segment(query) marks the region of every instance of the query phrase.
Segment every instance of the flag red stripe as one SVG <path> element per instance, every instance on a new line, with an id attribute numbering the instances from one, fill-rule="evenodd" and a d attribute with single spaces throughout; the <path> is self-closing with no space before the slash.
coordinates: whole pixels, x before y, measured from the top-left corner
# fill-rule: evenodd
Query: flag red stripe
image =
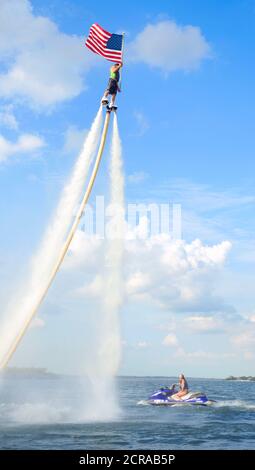
<path id="1" fill-rule="evenodd" d="M 122 51 L 118 51 L 107 48 L 107 43 L 112 34 L 101 28 L 101 26 L 94 22 L 90 29 L 89 35 L 85 43 L 88 48 L 92 51 L 102 56 L 108 60 L 114 62 L 118 62 L 118 63 L 122 61 Z"/>
<path id="2" fill-rule="evenodd" d="M 104 57 L 114 61 L 121 60 L 121 50 L 120 52 L 116 51 L 108 50 L 107 51 L 100 47 L 88 38 L 86 42 L 86 44 L 90 49 L 99 54 L 104 56 Z"/>
<path id="3" fill-rule="evenodd" d="M 106 35 L 109 35 L 110 38 L 111 34 L 112 33 L 110 33 L 101 27 L 98 23 L 95 23 L 91 26 L 94 26 L 98 28 L 100 30 Z"/>
<path id="4" fill-rule="evenodd" d="M 98 33 L 93 32 L 88 36 L 92 38 L 100 44 L 105 48 L 107 43 L 107 41 L 101 39 L 97 34 Z"/>
<path id="5" fill-rule="evenodd" d="M 89 39 L 96 44 L 104 49 L 106 49 L 106 43 L 102 42 L 103 41 L 98 40 L 98 38 L 93 35 L 91 35 L 87 38 Z"/>
<path id="6" fill-rule="evenodd" d="M 92 45 L 94 45 L 103 55 L 103 53 L 107 55 L 108 54 L 109 56 L 109 54 L 113 56 L 121 56 L 121 51 L 117 51 L 110 49 L 106 49 L 102 47 L 98 44 L 94 42 L 94 41 L 90 39 L 92 38 L 88 38 L 87 41 L 88 42 Z"/>
<path id="7" fill-rule="evenodd" d="M 91 32 L 90 30 L 90 36 L 92 36 L 96 38 L 106 46 L 107 42 L 109 38 L 104 38 L 100 35 L 98 33 L 96 30 L 92 30 Z"/>
<path id="8" fill-rule="evenodd" d="M 98 53 L 94 48 L 87 44 L 87 47 L 93 52 L 98 54 L 102 56 L 107 60 L 112 62 L 116 62 L 120 63 L 121 62 L 121 58 L 112 57 L 108 57 L 104 55 Z"/>
<path id="9" fill-rule="evenodd" d="M 95 46 L 88 44 L 86 44 L 89 49 L 94 52 L 102 56 L 106 59 L 113 62 L 118 62 L 119 64 L 122 60 L 122 59 L 119 55 L 119 57 L 103 54 L 99 52 Z"/>
<path id="10" fill-rule="evenodd" d="M 89 37 L 88 37 L 87 41 L 92 45 L 93 45 L 102 53 L 114 55 L 118 55 L 117 56 L 121 55 L 121 51 L 117 51 L 110 49 L 108 49 L 104 48 L 94 41 Z"/>
<path id="11" fill-rule="evenodd" d="M 97 52 L 96 53 L 98 52 L 94 49 L 94 47 L 89 44 L 87 40 L 86 43 L 85 43 L 88 48 L 93 52 Z"/>
<path id="12" fill-rule="evenodd" d="M 99 36 L 106 41 L 111 37 L 111 33 L 106 33 L 108 34 L 103 33 L 102 30 L 97 27 L 98 26 L 92 25 L 91 30 L 91 31 L 96 32 Z"/>

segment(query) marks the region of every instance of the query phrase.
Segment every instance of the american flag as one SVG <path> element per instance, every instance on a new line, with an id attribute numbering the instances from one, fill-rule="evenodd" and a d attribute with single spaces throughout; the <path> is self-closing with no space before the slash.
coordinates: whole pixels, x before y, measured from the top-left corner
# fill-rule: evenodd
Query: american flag
<path id="1" fill-rule="evenodd" d="M 95 23 L 90 28 L 89 35 L 85 43 L 88 48 L 94 52 L 102 56 L 108 60 L 114 62 L 118 63 L 122 63 L 122 44 L 123 36 L 118 34 L 112 34 L 103 29 L 99 24 Z"/>

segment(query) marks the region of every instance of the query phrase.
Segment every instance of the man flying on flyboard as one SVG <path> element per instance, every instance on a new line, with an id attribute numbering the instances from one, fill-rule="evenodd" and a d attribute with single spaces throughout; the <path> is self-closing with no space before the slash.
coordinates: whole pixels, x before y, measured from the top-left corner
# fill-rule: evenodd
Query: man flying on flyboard
<path id="1" fill-rule="evenodd" d="M 117 106 L 115 106 L 115 101 L 117 93 L 121 91 L 119 86 L 120 74 L 120 69 L 122 66 L 122 64 L 116 63 L 110 69 L 110 76 L 107 88 L 101 101 L 103 105 L 107 105 L 107 109 L 116 111 L 117 110 Z M 111 95 L 111 102 L 109 106 L 108 98 L 107 100 L 108 95 Z"/>
<path id="2" fill-rule="evenodd" d="M 108 113 L 109 112 L 118 110 L 115 104 L 116 94 L 121 91 L 120 89 L 121 75 L 120 70 L 123 64 L 123 55 L 124 35 L 110 33 L 102 28 L 99 24 L 95 23 L 90 28 L 89 35 L 85 43 L 88 48 L 95 53 L 114 63 L 110 69 L 110 76 L 107 88 L 101 100 L 102 105 L 106 105 Z M 110 105 L 108 99 L 109 94 L 111 97 Z"/>

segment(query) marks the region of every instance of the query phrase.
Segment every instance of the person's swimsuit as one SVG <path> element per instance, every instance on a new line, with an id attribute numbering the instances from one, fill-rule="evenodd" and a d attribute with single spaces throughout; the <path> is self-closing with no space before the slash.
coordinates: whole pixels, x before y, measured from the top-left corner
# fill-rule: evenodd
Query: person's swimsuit
<path id="1" fill-rule="evenodd" d="M 113 72 L 111 70 L 110 74 L 110 78 L 108 84 L 107 91 L 108 91 L 110 95 L 114 95 L 117 93 L 118 89 L 118 84 L 119 78 L 120 76 L 119 71 Z"/>
<path id="2" fill-rule="evenodd" d="M 187 390 L 188 393 L 188 384 L 186 379 L 184 379 L 184 383 L 182 387 L 181 386 L 181 391 Z"/>

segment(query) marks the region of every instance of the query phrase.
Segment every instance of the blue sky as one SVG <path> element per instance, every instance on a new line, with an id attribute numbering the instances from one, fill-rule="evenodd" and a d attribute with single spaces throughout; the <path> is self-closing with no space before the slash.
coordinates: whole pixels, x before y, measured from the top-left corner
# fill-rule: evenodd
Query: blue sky
<path id="1" fill-rule="evenodd" d="M 165 272 L 158 266 L 156 246 L 152 251 L 151 269 L 158 272 L 158 278 L 153 278 L 157 291 L 142 300 L 131 295 L 125 299 L 121 314 L 123 345 L 123 359 L 120 373 L 171 375 L 183 370 L 190 376 L 223 376 L 229 374 L 254 374 L 255 335 L 254 280 L 255 269 L 254 210 L 255 193 L 254 188 L 254 42 L 255 2 L 251 0 L 173 1 L 132 1 L 119 3 L 115 11 L 102 1 L 19 0 L 19 15 L 16 1 L 1 2 L 0 15 L 9 15 L 6 28 L 0 35 L 0 188 L 1 194 L 0 297 L 3 308 L 9 296 L 14 296 L 16 283 L 23 275 L 57 202 L 61 190 L 76 159 L 82 140 L 94 117 L 108 77 L 109 63 L 87 51 L 82 44 L 91 24 L 96 21 L 110 32 L 126 32 L 126 61 L 123 73 L 123 90 L 118 99 L 118 119 L 123 146 L 126 181 L 126 200 L 133 202 L 169 202 L 182 204 L 184 242 L 189 245 L 198 238 L 203 246 L 220 246 L 224 260 L 192 273 L 192 279 L 187 280 L 187 272 L 178 271 L 175 279 L 169 278 L 169 286 L 177 282 L 197 293 L 196 304 L 160 300 L 160 278 Z M 94 300 L 74 295 L 75 289 L 92 279 L 96 272 L 84 273 L 84 267 L 77 266 L 69 273 L 67 268 L 59 275 L 39 314 L 42 328 L 31 328 L 13 360 L 14 365 L 41 365 L 53 370 L 69 372 L 77 371 L 79 362 L 88 360 L 91 332 L 96 325 Z M 107 153 L 93 195 L 107 192 Z M 136 269 L 143 273 L 144 264 L 138 246 L 136 256 L 141 265 L 127 267 L 128 276 Z M 226 250 L 221 244 L 227 240 L 233 246 Z"/>

